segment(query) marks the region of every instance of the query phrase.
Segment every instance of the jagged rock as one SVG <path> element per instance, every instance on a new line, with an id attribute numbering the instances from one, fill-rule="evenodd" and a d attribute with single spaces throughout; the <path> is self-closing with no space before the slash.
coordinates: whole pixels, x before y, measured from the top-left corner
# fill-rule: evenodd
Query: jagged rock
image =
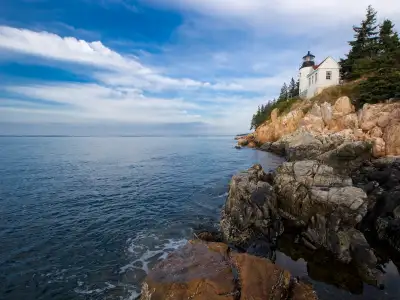
<path id="1" fill-rule="evenodd" d="M 303 242 L 314 249 L 324 249 L 330 252 L 339 260 L 345 263 L 354 262 L 359 269 L 359 274 L 366 282 L 376 283 L 378 274 L 375 269 L 376 263 L 376 258 L 370 248 L 363 235 L 355 228 L 361 221 L 366 214 L 368 205 L 367 196 L 362 189 L 352 186 L 351 178 L 336 173 L 333 168 L 314 161 L 285 162 L 274 173 L 274 185 L 277 198 L 277 209 L 281 217 L 288 221 L 291 226 L 296 226 L 302 229 Z M 362 254 L 362 261 L 354 256 L 356 252 Z"/>
<path id="2" fill-rule="evenodd" d="M 372 154 L 371 150 L 372 146 L 370 142 L 357 141 L 355 142 L 346 142 L 342 144 L 336 148 L 321 155 L 316 159 L 331 166 L 344 173 L 355 169 L 361 166 L 364 161 L 370 159 Z"/>
<path id="3" fill-rule="evenodd" d="M 201 300 L 246 300 L 251 299 L 300 300 L 305 299 L 316 300 L 318 296 L 312 291 L 312 286 L 301 282 L 295 282 L 290 273 L 273 264 L 269 260 L 243 253 L 234 253 L 230 251 L 227 245 L 219 243 L 207 243 L 199 241 L 191 241 L 186 246 L 173 252 L 163 261 L 158 264 L 151 270 L 142 286 L 141 300 L 184 300 L 188 299 Z"/>
<path id="4" fill-rule="evenodd" d="M 229 194 L 222 212 L 222 216 L 220 224 L 223 235 L 226 241 L 235 245 L 247 248 L 249 242 L 261 234 L 268 236 L 270 233 L 272 220 L 275 214 L 272 210 L 275 206 L 276 198 L 273 188 L 267 181 L 270 181 L 269 177 L 265 174 L 260 165 L 255 165 L 247 171 L 238 174 L 233 177 L 230 184 Z"/>
<path id="5" fill-rule="evenodd" d="M 262 170 L 261 166 L 257 165 L 242 173 L 235 175 L 232 179 L 228 198 L 222 213 L 221 227 L 225 241 L 245 249 L 255 240 L 262 236 L 270 241 L 283 232 L 282 223 L 288 228 L 297 228 L 301 233 L 303 243 L 314 249 L 324 249 L 330 252 L 339 260 L 344 263 L 354 262 L 362 278 L 369 283 L 376 283 L 378 274 L 375 270 L 376 258 L 361 232 L 355 229 L 367 213 L 368 201 L 366 193 L 360 188 L 352 186 L 352 178 L 338 173 L 331 167 L 316 161 L 285 162 L 273 173 L 273 188 L 271 179 Z M 355 253 L 361 254 L 362 259 L 354 258 Z"/>

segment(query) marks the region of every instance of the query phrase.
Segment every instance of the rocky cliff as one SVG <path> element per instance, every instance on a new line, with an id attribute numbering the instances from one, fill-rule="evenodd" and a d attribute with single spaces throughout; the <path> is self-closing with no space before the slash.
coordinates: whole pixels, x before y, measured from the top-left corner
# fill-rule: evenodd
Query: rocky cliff
<path id="1" fill-rule="evenodd" d="M 248 143 L 252 145 L 252 139 L 254 139 L 254 144 L 263 144 L 267 142 L 275 142 L 292 133 L 299 129 L 303 129 L 311 133 L 315 136 L 330 136 L 334 134 L 341 136 L 352 141 L 365 141 L 371 143 L 373 156 L 377 158 L 385 156 L 395 156 L 400 155 L 400 102 L 369 105 L 364 105 L 362 109 L 356 111 L 349 98 L 345 96 L 337 99 L 333 104 L 326 102 L 320 103 L 307 101 L 301 102 L 294 106 L 290 112 L 280 115 L 277 109 L 272 111 L 270 119 L 256 129 L 254 134 L 248 138 Z"/>

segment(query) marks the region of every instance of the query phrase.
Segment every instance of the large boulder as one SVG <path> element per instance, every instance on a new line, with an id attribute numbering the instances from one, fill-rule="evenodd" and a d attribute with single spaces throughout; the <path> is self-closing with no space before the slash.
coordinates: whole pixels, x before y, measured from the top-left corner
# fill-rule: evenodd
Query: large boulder
<path id="1" fill-rule="evenodd" d="M 355 108 L 352 104 L 350 99 L 347 96 L 343 96 L 336 100 L 336 101 L 333 107 L 333 115 L 340 116 L 344 116 L 355 112 Z"/>
<path id="2" fill-rule="evenodd" d="M 340 175 L 331 167 L 315 161 L 284 162 L 274 173 L 274 184 L 277 200 L 277 212 L 284 220 L 285 227 L 290 226 L 298 227 L 302 234 L 303 242 L 312 249 L 324 249 L 330 252 L 340 261 L 346 263 L 354 262 L 357 267 L 362 278 L 369 283 L 377 283 L 379 274 L 375 268 L 377 260 L 364 237 L 364 235 L 355 228 L 361 221 L 366 214 L 368 205 L 367 196 L 362 189 L 352 186 L 352 180 L 348 176 Z"/>
<path id="3" fill-rule="evenodd" d="M 284 141 L 285 143 L 285 150 L 286 158 L 291 161 L 312 158 L 316 157 L 324 151 L 322 142 L 309 132 L 304 130 L 298 130 L 293 134 L 289 136 L 288 135 Z"/>
<path id="4" fill-rule="evenodd" d="M 316 300 L 317 296 L 310 285 L 296 281 L 289 272 L 273 264 L 269 260 L 243 253 L 235 253 L 230 250 L 227 245 L 219 243 L 207 243 L 200 241 L 191 241 L 186 246 L 173 252 L 163 261 L 158 264 L 151 270 L 142 286 L 141 300 L 184 300 L 188 299 L 201 300 L 229 300 L 268 299 L 283 300 L 287 299 L 298 300 L 306 299 Z"/>
<path id="5" fill-rule="evenodd" d="M 325 126 L 325 124 L 322 115 L 321 108 L 318 104 L 314 104 L 310 110 L 305 116 L 300 124 L 302 126 L 311 131 L 318 132 L 322 132 Z"/>
<path id="6" fill-rule="evenodd" d="M 370 159 L 372 155 L 372 145 L 370 142 L 360 141 L 355 142 L 344 142 L 339 146 L 329 151 L 324 153 L 317 157 L 317 161 L 318 160 L 333 167 L 337 170 L 343 173 L 350 172 L 355 169 L 361 166 L 364 161 Z"/>
<path id="7" fill-rule="evenodd" d="M 260 234 L 269 236 L 274 217 L 276 213 L 272 211 L 276 205 L 276 197 L 273 188 L 270 184 L 271 180 L 267 174 L 265 174 L 260 165 L 255 165 L 247 171 L 233 176 L 230 185 L 229 194 L 222 212 L 222 216 L 220 224 L 223 235 L 226 241 L 240 247 L 247 248 L 250 242 Z"/>

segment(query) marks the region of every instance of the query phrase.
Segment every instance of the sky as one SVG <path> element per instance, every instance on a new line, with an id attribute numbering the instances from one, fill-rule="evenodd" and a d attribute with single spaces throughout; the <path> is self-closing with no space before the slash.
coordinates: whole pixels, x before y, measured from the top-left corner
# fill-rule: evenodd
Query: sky
<path id="1" fill-rule="evenodd" d="M 360 23 L 370 3 L 377 10 L 379 19 L 389 18 L 400 25 L 400 0 L 337 0 L 333 1 L 289 0 L 40 0 L 0 0 L 0 135 L 128 135 L 191 134 L 234 134 L 248 132 L 252 115 L 260 104 L 264 104 L 278 95 L 282 84 L 297 76 L 302 57 L 310 50 L 319 62 L 329 55 L 338 60 L 349 50 L 347 42 L 353 38 L 352 25 Z"/>

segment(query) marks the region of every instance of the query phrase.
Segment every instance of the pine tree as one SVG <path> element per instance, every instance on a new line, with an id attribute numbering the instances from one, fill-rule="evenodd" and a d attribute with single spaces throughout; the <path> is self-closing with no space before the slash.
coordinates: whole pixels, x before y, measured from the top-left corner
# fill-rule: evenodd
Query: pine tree
<path id="1" fill-rule="evenodd" d="M 375 103 L 394 98 L 400 98 L 400 44 L 398 34 L 394 30 L 394 24 L 389 20 L 384 20 L 384 22 L 380 25 L 378 54 L 371 65 L 370 75 L 360 86 L 360 98 L 362 102 Z"/>
<path id="2" fill-rule="evenodd" d="M 294 81 L 294 77 L 293 79 L 292 77 L 288 88 L 288 95 L 289 93 L 288 97 L 291 98 L 295 97 L 296 95 L 295 96 L 296 82 Z"/>
<path id="3" fill-rule="evenodd" d="M 282 100 L 286 100 L 288 97 L 288 88 L 286 83 L 285 82 L 281 89 L 280 95 L 278 99 L 278 101 Z"/>
<path id="4" fill-rule="evenodd" d="M 386 19 L 383 22 L 380 26 L 379 37 L 379 43 L 378 41 L 379 49 L 379 54 L 381 54 L 395 51 L 400 45 L 399 37 L 398 36 L 397 32 L 394 31 L 394 25 L 391 20 Z"/>
<path id="5" fill-rule="evenodd" d="M 296 83 L 295 92 L 294 90 L 294 95 L 295 97 L 299 97 L 300 95 L 299 87 L 300 83 L 299 78 Z"/>
<path id="6" fill-rule="evenodd" d="M 367 9 L 367 13 L 365 18 L 359 27 L 353 26 L 355 40 L 348 43 L 352 47 L 346 58 L 340 60 L 342 79 L 354 79 L 359 77 L 364 73 L 363 69 L 366 68 L 367 61 L 375 57 L 378 51 L 378 43 L 376 18 L 377 13 L 370 5 Z"/>

